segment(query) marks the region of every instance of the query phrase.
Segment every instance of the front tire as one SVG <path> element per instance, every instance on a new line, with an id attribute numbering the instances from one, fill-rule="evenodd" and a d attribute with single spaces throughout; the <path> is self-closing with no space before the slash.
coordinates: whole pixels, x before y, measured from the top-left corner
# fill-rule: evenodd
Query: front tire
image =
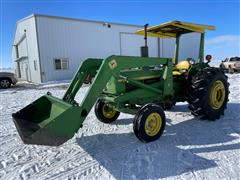
<path id="1" fill-rule="evenodd" d="M 137 113 L 134 119 L 133 124 L 133 129 L 136 137 L 141 141 L 145 143 L 149 142 L 154 141 L 160 138 L 164 131 L 166 122 L 165 114 L 161 106 L 154 104 L 148 104 L 144 106 L 143 106 Z"/>
<path id="2" fill-rule="evenodd" d="M 11 85 L 11 81 L 8 79 L 1 79 L 0 82 L 0 87 L 3 88 L 9 88 Z"/>
<path id="3" fill-rule="evenodd" d="M 209 67 L 199 71 L 198 73 L 193 76 L 191 84 L 189 90 L 189 110 L 190 108 L 192 114 L 203 119 L 208 119 L 213 121 L 220 118 L 220 116 L 224 114 L 224 110 L 226 109 L 228 100 L 229 90 L 229 84 L 227 81 L 227 76 L 218 68 Z"/>
<path id="4" fill-rule="evenodd" d="M 103 102 L 100 100 L 98 100 L 95 105 L 95 114 L 98 119 L 102 122 L 105 123 L 110 123 L 114 121 L 119 117 L 120 113 L 120 112 L 115 110 L 107 104 Z"/>

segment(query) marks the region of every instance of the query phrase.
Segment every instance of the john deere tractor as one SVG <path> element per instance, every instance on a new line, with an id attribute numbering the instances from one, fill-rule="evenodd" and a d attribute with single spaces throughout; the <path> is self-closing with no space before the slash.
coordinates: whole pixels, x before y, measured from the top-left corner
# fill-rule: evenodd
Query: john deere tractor
<path id="1" fill-rule="evenodd" d="M 205 30 L 215 30 L 214 26 L 203 25 L 176 21 L 170 22 L 151 27 L 145 25 L 144 29 L 137 31 L 135 34 L 144 35 L 145 42 L 145 46 L 141 47 L 141 57 L 111 55 L 105 59 L 93 59 L 89 58 L 82 62 L 66 92 L 62 99 L 57 98 L 48 93 L 17 112 L 12 114 L 13 120 L 20 136 L 24 143 L 31 144 L 58 146 L 70 139 L 81 128 L 84 121 L 95 103 L 95 113 L 97 118 L 104 123 L 110 123 L 116 120 L 121 112 L 134 115 L 133 124 L 133 130 L 137 138 L 143 142 L 148 142 L 156 140 L 161 136 L 164 131 L 166 121 L 164 109 L 172 107 L 177 102 L 182 102 L 187 101 L 192 114 L 197 117 L 213 121 L 220 118 L 226 108 L 228 99 L 229 89 L 227 79 L 224 73 L 219 68 L 209 67 L 211 56 L 206 56 L 206 62 L 204 62 L 204 38 Z M 176 42 L 174 58 L 148 57 L 147 36 L 162 38 L 175 38 Z M 194 32 L 200 33 L 200 42 L 198 60 L 194 61 L 190 59 L 178 61 L 179 43 L 181 35 Z M 88 76 L 95 77 L 93 81 L 80 104 L 74 97 Z"/>

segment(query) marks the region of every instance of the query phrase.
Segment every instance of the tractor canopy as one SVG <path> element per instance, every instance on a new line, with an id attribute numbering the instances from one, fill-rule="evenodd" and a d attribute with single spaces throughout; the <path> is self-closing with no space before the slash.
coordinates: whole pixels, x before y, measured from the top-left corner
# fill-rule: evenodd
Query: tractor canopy
<path id="1" fill-rule="evenodd" d="M 180 35 L 183 34 L 195 32 L 202 33 L 206 32 L 204 31 L 206 30 L 215 30 L 215 26 L 206 25 L 191 23 L 187 22 L 175 21 L 177 20 L 165 23 L 147 28 L 147 35 L 152 37 L 167 38 L 175 38 Z M 144 35 L 144 29 L 142 29 L 135 32 L 135 33 L 139 35 Z"/>

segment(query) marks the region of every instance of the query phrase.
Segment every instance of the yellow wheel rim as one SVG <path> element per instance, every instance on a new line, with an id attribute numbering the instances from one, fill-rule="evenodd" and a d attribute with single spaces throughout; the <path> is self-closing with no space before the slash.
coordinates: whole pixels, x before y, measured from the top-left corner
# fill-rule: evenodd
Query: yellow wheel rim
<path id="1" fill-rule="evenodd" d="M 103 112 L 104 117 L 109 118 L 109 119 L 114 117 L 117 112 L 117 111 L 114 110 L 105 104 L 104 103 L 102 110 L 102 114 Z"/>
<path id="2" fill-rule="evenodd" d="M 221 108 L 224 102 L 225 98 L 225 88 L 223 82 L 219 80 L 218 80 L 214 82 L 210 90 L 210 104 L 213 109 L 217 109 Z"/>
<path id="3" fill-rule="evenodd" d="M 155 113 L 151 113 L 147 118 L 145 122 L 145 131 L 148 136 L 153 136 L 158 135 L 156 134 L 160 131 L 162 124 L 162 119 L 160 115 L 161 114 Z"/>

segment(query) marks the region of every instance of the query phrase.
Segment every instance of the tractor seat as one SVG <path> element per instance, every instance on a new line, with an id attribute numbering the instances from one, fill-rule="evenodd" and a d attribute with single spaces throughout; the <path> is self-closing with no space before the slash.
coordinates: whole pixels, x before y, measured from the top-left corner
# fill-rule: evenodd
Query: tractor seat
<path id="1" fill-rule="evenodd" d="M 191 65 L 189 62 L 190 61 L 185 60 L 183 61 L 182 61 L 177 64 L 173 67 L 173 75 L 181 75 L 183 73 L 187 72 Z"/>

